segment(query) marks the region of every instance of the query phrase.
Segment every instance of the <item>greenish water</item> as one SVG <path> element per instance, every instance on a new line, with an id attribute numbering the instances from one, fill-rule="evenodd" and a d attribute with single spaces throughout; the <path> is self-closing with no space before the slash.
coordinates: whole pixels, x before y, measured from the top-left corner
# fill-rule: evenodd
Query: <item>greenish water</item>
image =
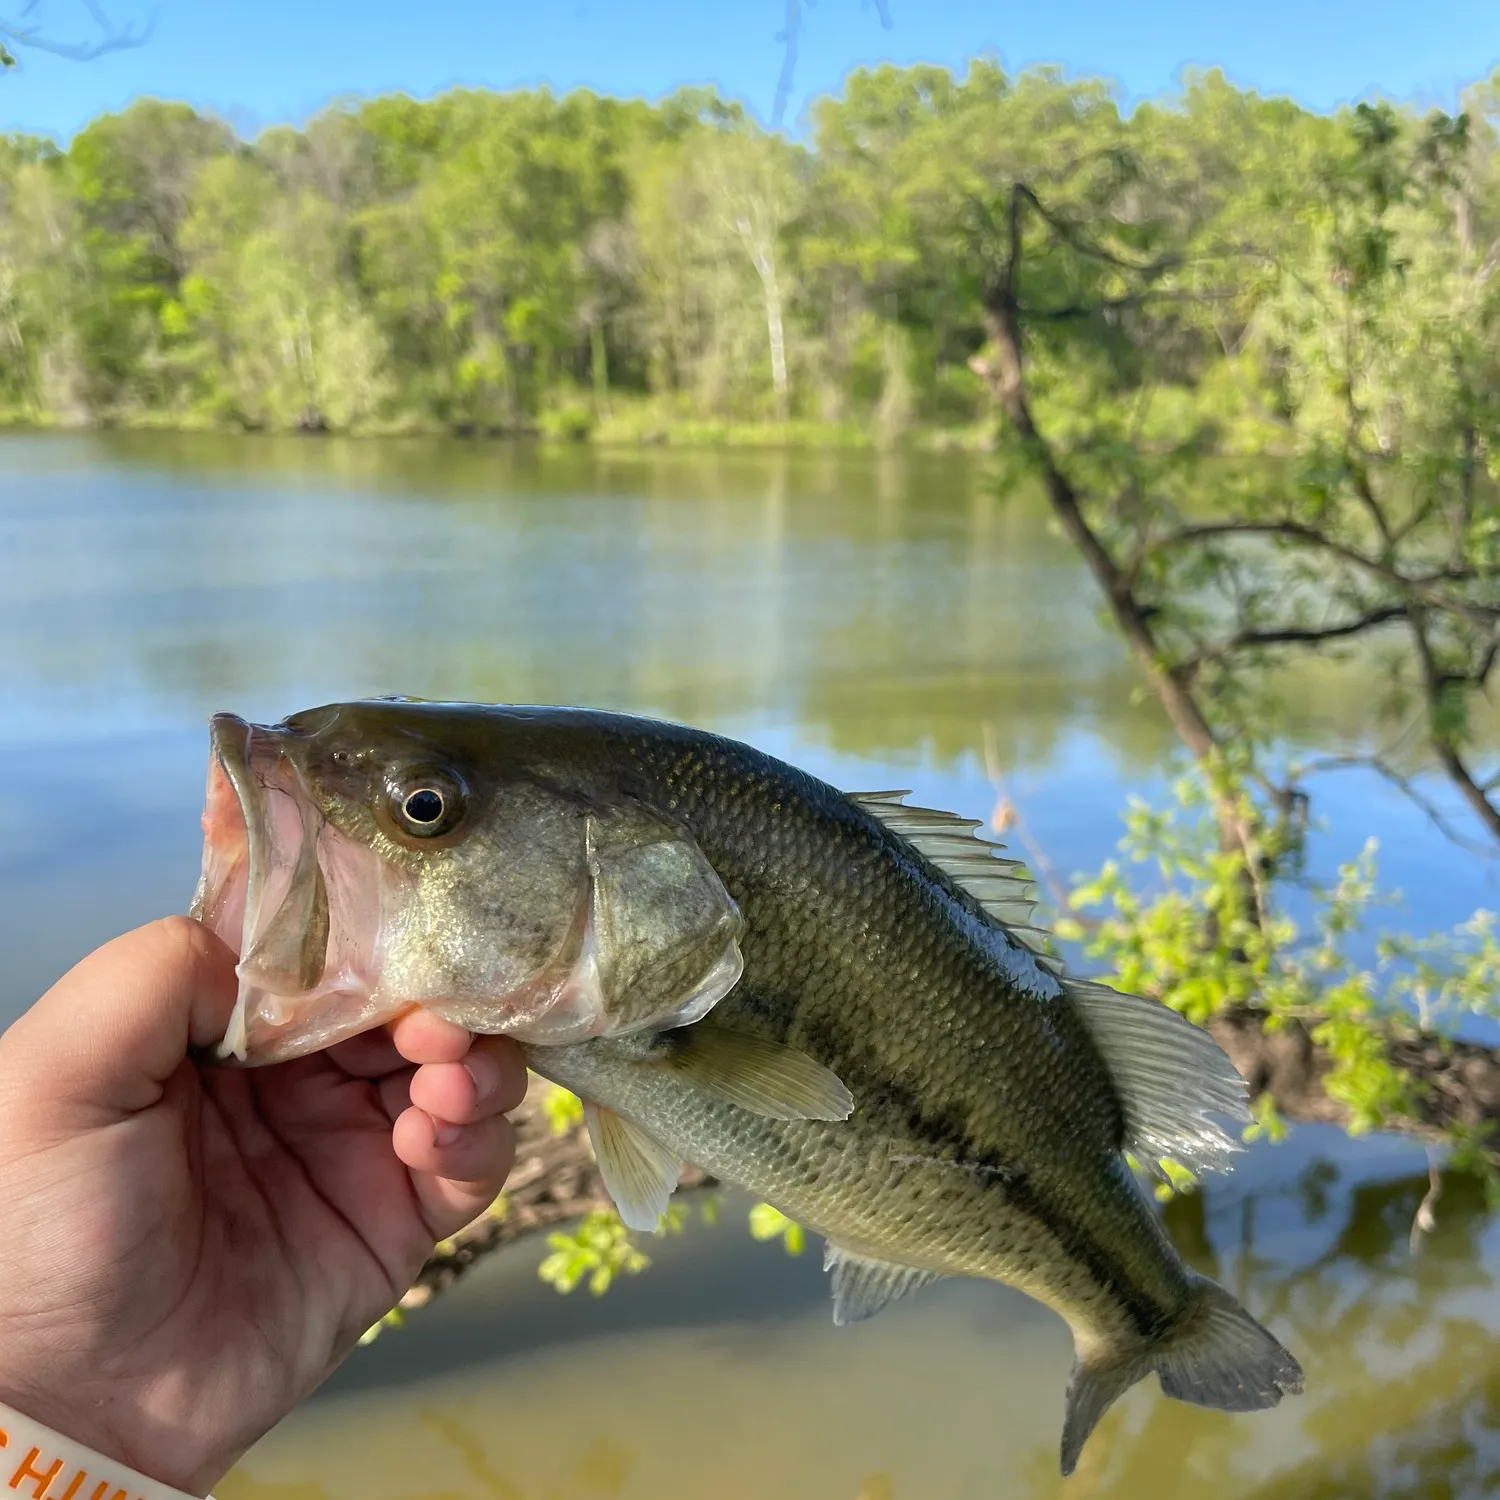
<path id="1" fill-rule="evenodd" d="M 911 785 L 920 801 L 985 818 L 1006 795 L 1061 875 L 1094 867 L 1114 849 L 1125 795 L 1159 790 L 1174 741 L 1097 615 L 1093 590 L 1033 495 L 999 496 L 984 460 L 965 456 L 561 451 L 453 442 L 286 441 L 139 435 L 0 439 L 0 1023 L 11 1018 L 87 948 L 129 925 L 186 905 L 196 873 L 207 714 L 219 708 L 268 719 L 330 699 L 373 693 L 605 705 L 684 719 L 749 739 L 848 789 Z M 1068 1340 L 1051 1315 L 998 1287 L 936 1287 L 857 1329 L 832 1328 L 816 1250 L 797 1261 L 749 1240 L 738 1211 L 662 1245 L 654 1271 L 604 1299 L 560 1298 L 534 1280 L 539 1246 L 503 1255 L 409 1328 L 356 1357 L 327 1391 L 258 1448 L 219 1493 L 230 1496 L 583 1497 L 801 1496 L 869 1500 L 1052 1494 Z M 1406 1237 L 1428 1176 L 1413 1147 L 1302 1130 L 1285 1146 L 1252 1150 L 1235 1174 L 1172 1218 L 1183 1247 L 1247 1298 L 1308 1364 L 1309 1396 L 1271 1415 L 1234 1419 L 1181 1407 L 1142 1389 L 1107 1421 L 1069 1495 L 1480 1495 L 1500 1486 L 1495 1229 L 1470 1192 L 1453 1183 L 1439 1204 L 1439 1230 L 1414 1254 Z M 1327 874 L 1374 833 L 1412 925 L 1446 925 L 1500 899 L 1500 872 L 1456 852 L 1384 783 L 1352 773 L 1320 783 L 1313 873 Z M 1292 740 L 1309 749 L 1347 750 L 1372 736 L 1373 678 L 1313 666 L 1284 682 Z"/>

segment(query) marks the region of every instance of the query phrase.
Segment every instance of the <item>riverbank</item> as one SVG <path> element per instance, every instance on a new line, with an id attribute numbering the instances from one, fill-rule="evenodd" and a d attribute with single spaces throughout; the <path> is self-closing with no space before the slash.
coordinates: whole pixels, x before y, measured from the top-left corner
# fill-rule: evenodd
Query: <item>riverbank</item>
<path id="1" fill-rule="evenodd" d="M 431 422 L 409 418 L 336 429 L 312 420 L 299 427 L 262 428 L 187 414 L 140 413 L 98 420 L 63 421 L 0 413 L 0 435 L 145 432 L 281 438 L 300 437 L 310 441 L 331 437 L 362 439 L 447 438 L 462 442 L 532 441 L 558 445 L 610 448 L 718 448 L 989 453 L 998 447 L 994 424 L 988 421 L 955 427 L 921 426 L 893 432 L 874 424 L 667 417 L 634 408 L 595 419 L 591 413 L 575 411 L 543 414 L 536 422 L 519 425 Z"/>

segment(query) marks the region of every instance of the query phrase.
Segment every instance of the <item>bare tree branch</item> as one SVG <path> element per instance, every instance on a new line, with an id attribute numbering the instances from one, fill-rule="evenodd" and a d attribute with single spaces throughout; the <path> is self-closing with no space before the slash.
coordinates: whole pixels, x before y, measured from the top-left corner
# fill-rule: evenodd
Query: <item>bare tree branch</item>
<path id="1" fill-rule="evenodd" d="M 1199 291 L 1181 288 L 1148 292 L 1114 298 L 1105 298 L 1090 304 L 1077 304 L 1054 309 L 1042 309 L 1025 306 L 1020 309 L 1021 316 L 1027 321 L 1055 322 L 1076 321 L 1130 310 L 1136 308 L 1173 301 L 1198 305 L 1234 300 L 1234 292 Z"/>
<path id="2" fill-rule="evenodd" d="M 1237 653 L 1287 645 L 1319 646 L 1405 620 L 1411 634 L 1422 685 L 1426 734 L 1432 753 L 1485 829 L 1500 840 L 1500 811 L 1490 786 L 1480 784 L 1453 735 L 1449 699 L 1456 688 L 1484 685 L 1500 652 L 1500 604 L 1489 603 L 1491 570 L 1455 555 L 1444 562 L 1424 553 L 1403 558 L 1398 551 L 1401 536 L 1371 478 L 1380 455 L 1362 455 L 1353 418 L 1341 465 L 1371 531 L 1365 547 L 1315 523 L 1285 517 L 1186 524 L 1153 539 L 1149 511 L 1128 512 L 1135 486 L 1129 480 L 1108 516 L 1134 524 L 1138 538 L 1122 560 L 1112 540 L 1088 514 L 1089 497 L 1066 470 L 1061 456 L 1038 429 L 1027 386 L 1027 327 L 1104 314 L 1112 306 L 1144 306 L 1172 292 L 1151 286 L 1154 278 L 1186 262 L 1185 256 L 1135 262 L 1097 244 L 1040 201 L 1033 186 L 1015 181 L 994 201 L 995 263 L 982 295 L 982 316 L 993 354 L 975 355 L 969 366 L 986 383 L 1037 467 L 1055 516 L 1099 585 L 1117 625 L 1186 746 L 1202 765 L 1216 762 L 1227 728 L 1213 719 L 1195 681 L 1201 667 Z M 1278 538 L 1342 563 L 1371 588 L 1335 587 L 1346 618 L 1316 626 L 1300 624 L 1290 597 L 1267 617 L 1264 586 L 1247 588 L 1240 554 L 1210 544 L 1242 537 Z M 1030 210 L 1069 248 L 1137 278 L 1136 290 L 1086 306 L 1031 310 L 1022 302 L 1023 223 Z M 1232 609 L 1230 634 L 1214 645 L 1185 619 L 1187 638 L 1173 650 L 1158 607 L 1137 588 L 1149 561 L 1177 548 L 1194 548 L 1209 579 Z M 1216 798 L 1223 848 L 1242 850 L 1251 879 L 1257 874 L 1254 841 L 1236 806 Z M 1451 839 L 1490 854 L 1461 836 L 1404 778 L 1380 767 Z M 1458 630 L 1461 671 L 1453 665 L 1454 627 Z M 1184 300 L 1212 300 L 1212 292 L 1182 293 Z M 1357 419 L 1353 389 L 1344 392 Z"/>
<path id="3" fill-rule="evenodd" d="M 1014 183 L 1011 196 L 1021 196 L 1055 234 L 1079 254 L 1101 261 L 1115 268 L 1150 279 L 1187 264 L 1184 257 L 1172 255 L 1149 262 L 1136 262 L 1122 257 L 1087 238 L 1078 228 L 1042 204 L 1033 190 L 1024 183 Z"/>
<path id="4" fill-rule="evenodd" d="M 1500 841 L 1500 807 L 1493 802 L 1473 776 L 1451 734 L 1445 730 L 1440 721 L 1445 691 L 1450 683 L 1464 681 L 1444 674 L 1440 668 L 1427 633 L 1425 620 L 1421 609 L 1410 608 L 1408 617 L 1428 705 L 1433 750 L 1449 776 L 1481 822 Z"/>
<path id="5" fill-rule="evenodd" d="M 1220 661 L 1238 651 L 1285 644 L 1318 644 L 1333 640 L 1352 637 L 1404 617 L 1408 611 L 1406 605 L 1389 605 L 1375 608 L 1351 620 L 1333 626 L 1298 628 L 1290 627 L 1271 630 L 1241 630 L 1217 644 L 1203 649 L 1184 662 L 1182 670 L 1193 674 L 1209 662 Z"/>
<path id="6" fill-rule="evenodd" d="M 1480 576 L 1476 569 L 1451 565 L 1414 576 L 1340 541 L 1313 527 L 1291 520 L 1259 522 L 1249 520 L 1193 524 L 1156 539 L 1145 548 L 1145 556 L 1212 538 L 1259 535 L 1283 537 L 1326 552 L 1367 573 L 1412 594 L 1430 609 L 1462 618 L 1485 629 L 1500 620 L 1500 606 L 1481 604 L 1435 592 L 1440 583 L 1476 582 Z"/>
<path id="7" fill-rule="evenodd" d="M 137 27 L 128 23 L 121 25 L 112 20 L 100 0 L 80 0 L 97 35 L 90 41 L 66 42 L 49 33 L 42 23 L 26 24 L 39 10 L 44 0 L 28 0 L 18 18 L 11 20 L 0 18 L 0 53 L 4 54 L 8 66 L 16 63 L 10 49 L 41 51 L 76 62 L 87 62 L 110 53 L 140 47 L 147 43 L 154 31 L 157 15 L 154 9 L 143 26 Z"/>
<path id="8" fill-rule="evenodd" d="M 783 44 L 784 51 L 782 67 L 778 79 L 772 113 L 771 126 L 774 131 L 780 129 L 794 82 L 804 7 L 809 10 L 815 8 L 816 0 L 786 0 L 786 25 L 775 35 L 774 40 Z M 874 0 L 881 26 L 889 32 L 893 26 L 888 0 Z"/>
<path id="9" fill-rule="evenodd" d="M 1350 769 L 1366 769 L 1374 772 L 1396 788 L 1424 814 L 1440 834 L 1455 845 L 1480 856 L 1492 857 L 1495 852 L 1493 845 L 1478 842 L 1463 834 L 1437 806 L 1418 789 L 1413 778 L 1397 770 L 1380 755 L 1344 755 L 1318 758 L 1301 767 L 1303 775 Z"/>

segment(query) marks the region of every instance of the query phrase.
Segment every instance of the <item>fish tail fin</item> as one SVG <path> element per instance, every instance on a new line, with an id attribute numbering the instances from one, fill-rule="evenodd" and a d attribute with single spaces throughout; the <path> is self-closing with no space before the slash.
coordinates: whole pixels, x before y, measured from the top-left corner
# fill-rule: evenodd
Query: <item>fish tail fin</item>
<path id="1" fill-rule="evenodd" d="M 1155 1369 L 1164 1394 L 1181 1401 L 1236 1413 L 1276 1407 L 1284 1395 L 1303 1392 L 1303 1373 L 1298 1361 L 1217 1282 L 1194 1274 L 1192 1302 L 1177 1324 L 1160 1339 L 1132 1345 L 1123 1351 L 1105 1346 L 1078 1352 L 1070 1381 L 1061 1449 L 1062 1473 L 1072 1474 L 1085 1441 L 1108 1407 L 1136 1382 Z"/>

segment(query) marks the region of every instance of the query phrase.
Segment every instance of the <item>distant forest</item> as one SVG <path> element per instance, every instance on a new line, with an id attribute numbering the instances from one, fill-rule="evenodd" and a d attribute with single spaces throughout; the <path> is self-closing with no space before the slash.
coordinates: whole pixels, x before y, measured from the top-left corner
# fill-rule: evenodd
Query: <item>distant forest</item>
<path id="1" fill-rule="evenodd" d="M 1124 112 L 1106 84 L 974 63 L 962 79 L 933 67 L 861 71 L 812 108 L 806 145 L 767 131 L 712 91 L 686 90 L 655 104 L 594 96 L 456 91 L 423 103 L 400 95 L 329 108 L 302 129 L 271 128 L 251 144 L 183 104 L 145 101 L 92 122 L 66 148 L 18 135 L 0 139 L 0 419 L 14 423 L 387 431 L 516 432 L 635 440 L 748 429 L 834 441 L 987 440 L 996 408 L 992 317 L 1005 276 L 1027 330 L 1033 405 L 1055 421 L 1080 408 L 1118 414 L 1113 439 L 1161 446 L 1191 437 L 1220 449 L 1275 447 L 1278 424 L 1320 398 L 1304 386 L 1349 326 L 1336 292 L 1409 301 L 1376 360 L 1381 385 L 1408 381 L 1413 356 L 1431 357 L 1424 379 L 1484 385 L 1497 360 L 1493 281 L 1500 231 L 1500 84 L 1478 84 L 1453 117 L 1368 105 L 1327 117 L 1234 88 L 1215 72 L 1191 77 L 1174 96 Z M 1440 351 L 1427 347 L 1434 320 L 1453 337 Z"/>

